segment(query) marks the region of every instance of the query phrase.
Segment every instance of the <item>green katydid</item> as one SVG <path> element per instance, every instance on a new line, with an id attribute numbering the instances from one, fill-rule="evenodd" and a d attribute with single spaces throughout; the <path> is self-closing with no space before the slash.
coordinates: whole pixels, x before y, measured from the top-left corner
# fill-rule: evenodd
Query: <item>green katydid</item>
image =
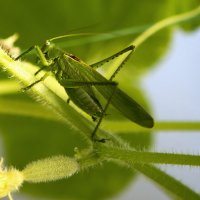
<path id="1" fill-rule="evenodd" d="M 138 103 L 117 87 L 117 83 L 113 81 L 113 79 L 127 59 L 129 58 L 134 49 L 132 45 L 109 57 L 98 62 L 90 65 L 87 64 L 77 57 L 55 46 L 55 43 L 52 43 L 52 41 L 66 37 L 80 35 L 76 34 L 74 35 L 68 35 L 60 36 L 47 40 L 41 48 L 36 45 L 31 47 L 16 58 L 16 61 L 34 49 L 36 50 L 42 66 L 35 74 L 35 75 L 44 69 L 47 71 L 43 77 L 35 82 L 29 85 L 26 89 L 28 89 L 43 80 L 48 76 L 50 71 L 54 75 L 56 79 L 65 90 L 68 95 L 70 100 L 77 106 L 93 118 L 99 120 L 92 134 L 93 138 L 105 114 L 107 107 L 111 104 L 130 120 L 144 127 L 151 128 L 154 123 L 152 118 Z M 127 52 L 131 52 L 128 55 L 118 67 L 109 80 L 108 80 L 95 69 L 99 67 L 105 63 Z M 100 102 L 97 98 L 92 87 L 95 87 L 98 92 L 107 100 L 107 105 L 103 108 Z"/>

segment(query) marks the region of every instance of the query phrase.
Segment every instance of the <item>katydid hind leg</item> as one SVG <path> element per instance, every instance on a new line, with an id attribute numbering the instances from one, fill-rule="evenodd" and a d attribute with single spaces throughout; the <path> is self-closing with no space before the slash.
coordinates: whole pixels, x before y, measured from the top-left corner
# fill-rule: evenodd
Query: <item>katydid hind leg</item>
<path id="1" fill-rule="evenodd" d="M 94 140 L 95 140 L 96 133 L 101 123 L 109 105 L 116 90 L 118 84 L 117 83 L 113 81 L 99 82 L 80 82 L 74 81 L 74 83 L 73 87 L 77 86 L 79 87 L 88 85 L 89 86 L 95 86 L 97 85 L 102 86 L 106 86 L 111 85 L 113 88 L 113 90 L 109 98 L 108 99 L 106 104 L 96 125 L 94 130 L 91 135 L 93 141 Z M 64 83 L 64 80 L 61 85 L 65 87 L 69 87 L 69 85 L 71 86 L 72 85 L 72 81 L 70 79 L 70 84 L 68 84 L 67 85 L 67 81 L 66 79 Z M 92 116 L 93 121 L 96 121 L 97 119 L 96 117 Z"/>
<path id="2" fill-rule="evenodd" d="M 106 81 L 102 82 L 96 81 L 77 81 L 69 79 L 64 79 L 66 80 L 59 80 L 59 82 L 63 87 L 68 88 L 76 88 L 86 86 L 104 86 L 113 85 L 117 85 L 117 83 L 113 81 Z"/>
<path id="3" fill-rule="evenodd" d="M 100 61 L 96 63 L 94 63 L 90 65 L 91 67 L 96 69 L 97 68 L 108 62 L 121 55 L 122 55 L 127 52 L 130 51 L 132 52 L 133 51 L 135 47 L 132 45 L 116 53 L 111 56 Z"/>
<path id="4" fill-rule="evenodd" d="M 123 66 L 128 60 L 132 54 L 134 49 L 131 50 L 131 51 L 125 58 L 121 63 L 116 69 L 113 73 L 109 79 L 110 81 L 113 80 L 113 79 L 117 74 Z"/>
<path id="5" fill-rule="evenodd" d="M 98 121 L 93 131 L 91 136 L 93 141 L 96 141 L 94 140 L 101 142 L 105 142 L 106 139 L 104 138 L 99 140 L 95 138 L 97 132 L 103 119 L 103 118 L 105 115 L 110 103 L 111 103 L 111 101 L 114 95 L 117 88 L 117 84 L 113 85 L 113 90 L 109 98 L 108 99 L 106 104 Z"/>

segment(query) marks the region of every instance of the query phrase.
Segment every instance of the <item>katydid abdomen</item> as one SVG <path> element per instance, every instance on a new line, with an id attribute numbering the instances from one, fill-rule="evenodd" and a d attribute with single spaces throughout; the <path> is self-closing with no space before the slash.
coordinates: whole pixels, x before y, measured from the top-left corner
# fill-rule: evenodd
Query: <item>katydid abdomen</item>
<path id="1" fill-rule="evenodd" d="M 83 87 L 79 87 L 81 88 L 65 88 L 65 90 L 67 93 L 70 99 L 73 103 L 84 111 L 88 114 L 94 118 L 100 118 L 103 110 L 101 105 L 98 100 L 97 100 L 95 96 L 91 96 L 85 91 Z"/>

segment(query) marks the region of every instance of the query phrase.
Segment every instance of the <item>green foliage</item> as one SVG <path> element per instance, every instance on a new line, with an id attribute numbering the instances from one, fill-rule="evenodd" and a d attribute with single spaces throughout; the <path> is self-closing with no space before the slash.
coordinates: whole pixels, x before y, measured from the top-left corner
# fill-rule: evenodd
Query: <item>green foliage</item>
<path id="1" fill-rule="evenodd" d="M 113 33 L 108 41 L 103 37 L 97 42 L 90 41 L 83 45 L 77 45 L 73 47 L 69 47 L 68 51 L 72 52 L 87 61 L 92 63 L 108 56 L 122 49 L 144 30 L 144 27 L 148 27 L 159 20 L 169 16 L 187 11 L 199 5 L 199 0 L 184 1 L 174 0 L 165 0 L 161 2 L 154 0 L 149 1 L 143 0 L 139 1 L 114 1 L 99 0 L 93 1 L 89 0 L 81 1 L 74 0 L 42 1 L 9 0 L 0 2 L 1 11 L 0 15 L 1 33 L 1 37 L 6 37 L 16 32 L 21 36 L 18 45 L 24 49 L 34 44 L 40 44 L 47 39 L 59 35 L 64 34 L 74 29 L 83 27 L 83 31 L 77 32 L 114 32 L 120 30 L 123 36 L 116 37 Z M 55 114 L 42 108 L 25 94 L 20 93 L 17 88 L 11 92 L 5 93 L 0 97 L 0 102 L 5 102 L 0 105 L 0 128 L 3 141 L 5 154 L 7 162 L 21 169 L 28 163 L 34 160 L 55 155 L 66 154 L 70 156 L 74 155 L 74 146 L 80 149 L 89 147 L 88 141 L 82 138 L 77 130 L 71 128 L 71 126 L 55 120 Z M 107 163 L 102 166 L 97 166 L 87 171 L 83 171 L 66 180 L 45 184 L 42 183 L 37 185 L 28 184 L 24 184 L 23 191 L 32 195 L 37 195 L 59 199 L 104 199 L 115 195 L 125 188 L 135 175 L 135 173 L 122 167 L 112 163 Z M 144 71 L 148 71 L 167 51 L 170 44 L 170 40 L 173 35 L 174 28 L 171 27 L 157 33 L 146 41 L 135 53 L 117 78 L 121 88 L 127 92 L 148 107 L 146 100 L 139 87 L 137 82 Z M 131 145 L 139 149 L 148 148 L 152 139 L 150 134 L 129 134 L 127 138 Z M 184 23 L 178 26 L 184 30 L 194 30 L 199 24 L 198 20 L 193 20 L 188 23 Z M 1 81 L 7 80 L 7 74 L 1 73 Z M 128 28 L 134 28 L 131 32 L 127 33 Z M 134 88 L 130 83 L 135 80 Z M 37 107 L 40 111 L 37 116 Z M 118 120 L 125 119 L 119 116 Z M 24 112 L 24 110 L 30 110 L 30 112 Z M 79 118 L 77 118 L 77 125 L 79 122 Z M 114 110 L 110 110 L 111 114 Z M 5 104 L 8 109 L 5 109 Z"/>

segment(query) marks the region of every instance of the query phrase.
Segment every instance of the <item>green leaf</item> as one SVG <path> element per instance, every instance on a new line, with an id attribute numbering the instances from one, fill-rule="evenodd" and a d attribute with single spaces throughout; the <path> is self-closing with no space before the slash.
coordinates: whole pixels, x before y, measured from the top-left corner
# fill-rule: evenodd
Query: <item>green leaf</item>
<path id="1" fill-rule="evenodd" d="M 176 11 L 177 13 L 181 13 L 191 10 L 196 7 L 199 6 L 200 2 L 199 0 L 192 0 L 190 1 L 186 0 L 182 0 L 181 3 L 177 1 L 176 4 Z M 180 27 L 185 31 L 190 31 L 194 30 L 198 28 L 200 24 L 200 20 L 199 20 L 200 18 L 197 18 L 193 20 L 192 19 L 190 23 L 186 23 L 180 24 Z"/>

